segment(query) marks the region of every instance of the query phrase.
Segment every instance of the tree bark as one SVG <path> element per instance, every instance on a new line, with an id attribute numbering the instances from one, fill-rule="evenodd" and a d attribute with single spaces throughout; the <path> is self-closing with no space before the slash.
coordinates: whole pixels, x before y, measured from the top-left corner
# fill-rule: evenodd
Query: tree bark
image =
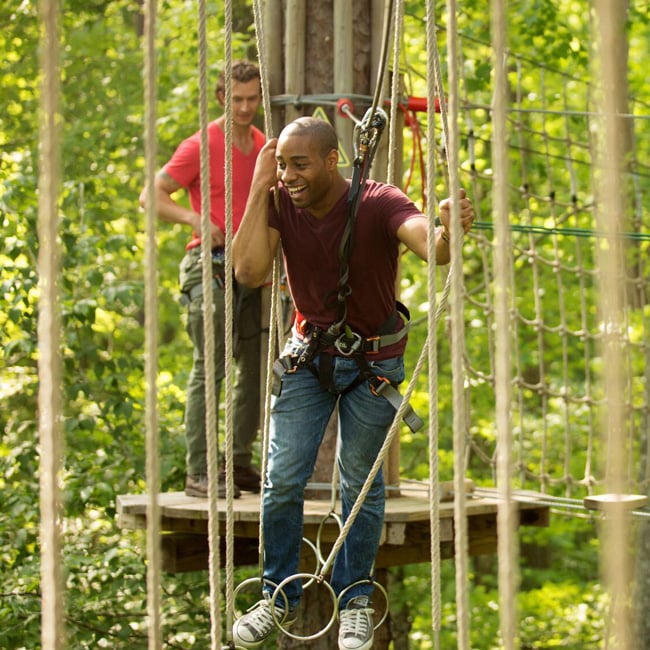
<path id="1" fill-rule="evenodd" d="M 303 87 L 305 95 L 334 93 L 334 0 L 306 3 L 305 44 L 304 79 L 296 81 L 296 85 Z M 371 68 L 371 18 L 372 0 L 353 0 L 353 58 L 348 62 L 341 61 L 352 68 L 343 75 L 353 79 L 352 87 L 347 90 L 350 94 L 373 95 L 370 88 Z M 326 626 L 332 615 L 332 602 L 328 591 L 322 586 L 314 585 L 305 590 L 298 619 L 290 630 L 292 634 L 303 637 L 315 634 Z M 329 425 L 321 448 L 312 481 L 322 483 L 330 483 L 335 458 L 337 429 L 335 411 Z M 337 619 L 327 633 L 311 641 L 299 640 L 280 634 L 277 643 L 279 650 L 298 649 L 329 650 L 337 646 L 338 624 Z M 375 633 L 374 649 L 378 650 L 387 649 L 390 638 L 389 625 L 385 622 Z M 327 106 L 325 111 L 332 125 L 336 123 L 336 108 Z M 302 114 L 312 115 L 316 107 L 306 102 L 301 109 Z M 355 105 L 355 114 L 362 116 L 369 106 L 369 101 L 367 106 Z M 351 156 L 351 143 L 339 134 L 346 152 Z M 378 579 L 386 585 L 387 571 L 378 571 Z M 321 498 L 329 498 L 329 490 L 320 493 Z M 383 599 L 378 597 L 377 607 L 384 607 Z M 290 2 L 284 5 L 290 10 Z"/>

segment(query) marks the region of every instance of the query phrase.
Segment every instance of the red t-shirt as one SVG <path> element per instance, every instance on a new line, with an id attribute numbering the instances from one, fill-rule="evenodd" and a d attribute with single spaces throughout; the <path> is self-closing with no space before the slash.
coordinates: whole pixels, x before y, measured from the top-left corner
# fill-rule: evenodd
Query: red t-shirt
<path id="1" fill-rule="evenodd" d="M 191 206 L 194 211 L 201 214 L 200 141 L 200 131 L 181 142 L 170 161 L 163 167 L 167 174 L 188 191 Z M 243 216 L 251 184 L 257 156 L 265 141 L 264 135 L 257 127 L 251 126 L 254 142 L 253 150 L 247 156 L 234 146 L 232 148 L 232 219 L 233 235 L 237 231 Z M 225 234 L 225 136 L 215 121 L 208 124 L 208 134 L 210 169 L 210 207 L 211 219 Z M 198 245 L 200 241 L 195 234 L 188 248 Z"/>
<path id="2" fill-rule="evenodd" d="M 396 233 L 400 226 L 410 218 L 421 217 L 422 213 L 402 191 L 393 186 L 368 180 L 359 204 L 349 262 L 349 281 L 351 292 L 347 299 L 348 316 L 347 321 L 352 330 L 365 337 L 376 336 L 395 312 L 396 297 L 395 286 L 398 265 L 399 243 Z M 321 219 L 315 219 L 307 210 L 295 208 L 285 189 L 280 187 L 280 215 L 276 211 L 272 201 L 269 213 L 269 225 L 280 232 L 289 285 L 296 308 L 306 321 L 324 329 L 338 319 L 337 287 L 339 276 L 339 245 L 347 218 L 347 192 L 343 195 L 328 215 Z M 388 358 L 402 353 L 406 343 L 406 337 L 396 344 L 381 350 L 373 359 Z M 400 330 L 402 323 L 398 320 L 392 331 Z"/>

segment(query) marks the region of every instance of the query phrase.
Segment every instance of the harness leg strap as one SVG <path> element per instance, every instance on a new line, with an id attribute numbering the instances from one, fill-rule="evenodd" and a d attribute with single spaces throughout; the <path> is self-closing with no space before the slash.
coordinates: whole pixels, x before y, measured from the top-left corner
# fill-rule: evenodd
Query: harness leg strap
<path id="1" fill-rule="evenodd" d="M 329 392 L 335 393 L 333 382 L 333 360 L 331 355 L 324 352 L 320 352 L 319 357 L 319 363 L 317 376 L 321 387 Z"/>
<path id="2" fill-rule="evenodd" d="M 391 403 L 396 411 L 400 408 L 403 398 L 399 391 L 388 381 L 383 380 L 379 377 L 376 377 L 376 380 L 369 380 L 374 394 L 382 397 Z M 408 403 L 403 415 L 403 420 L 414 434 L 421 429 L 424 425 L 423 421 Z"/>

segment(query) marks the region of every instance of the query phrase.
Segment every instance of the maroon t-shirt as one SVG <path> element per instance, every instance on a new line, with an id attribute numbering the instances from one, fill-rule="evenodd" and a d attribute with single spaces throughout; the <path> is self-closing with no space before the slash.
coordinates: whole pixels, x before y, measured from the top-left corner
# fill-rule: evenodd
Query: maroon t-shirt
<path id="1" fill-rule="evenodd" d="M 395 313 L 395 284 L 398 265 L 399 243 L 396 233 L 400 226 L 410 218 L 423 216 L 421 212 L 402 191 L 393 186 L 369 180 L 366 183 L 357 213 L 349 262 L 350 270 L 349 281 L 351 292 L 347 299 L 348 316 L 347 322 L 353 331 L 365 337 L 377 335 Z M 339 278 L 339 246 L 347 218 L 347 192 L 343 195 L 328 215 L 321 219 L 314 218 L 307 210 L 296 208 L 285 189 L 280 187 L 280 214 L 276 211 L 272 201 L 269 213 L 269 226 L 278 230 L 280 234 L 290 289 L 296 307 L 305 320 L 321 328 L 326 328 L 338 319 L 337 285 Z M 406 337 L 394 345 L 383 349 L 371 358 L 378 360 L 402 354 L 406 343 Z M 403 325 L 398 318 L 392 331 L 398 331 Z"/>

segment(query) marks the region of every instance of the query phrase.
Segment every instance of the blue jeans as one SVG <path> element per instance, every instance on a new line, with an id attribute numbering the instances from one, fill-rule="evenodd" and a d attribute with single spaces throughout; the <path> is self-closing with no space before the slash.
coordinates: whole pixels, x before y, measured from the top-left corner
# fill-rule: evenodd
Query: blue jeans
<path id="1" fill-rule="evenodd" d="M 328 421 L 338 400 L 339 412 L 339 439 L 337 463 L 340 472 L 342 516 L 345 522 L 384 441 L 395 414 L 393 406 L 381 396 L 375 396 L 365 381 L 339 397 L 321 387 L 318 380 L 308 368 L 300 368 L 294 373 L 285 374 L 281 393 L 272 403 L 267 474 L 263 495 L 264 577 L 276 585 L 297 572 L 302 539 L 304 489 L 312 473 Z M 383 472 L 379 471 L 356 519 L 333 565 L 330 585 L 337 594 L 353 583 L 370 578 L 383 526 L 385 494 Z M 358 377 L 358 364 L 351 358 L 335 357 L 333 379 L 337 390 L 343 390 Z M 398 357 L 370 364 L 376 373 L 398 383 L 404 380 L 403 357 Z M 301 580 L 287 582 L 283 590 L 292 608 L 299 603 L 302 592 Z M 373 589 L 370 583 L 355 586 L 346 593 L 342 607 L 352 598 L 363 594 L 370 595 Z M 295 352 L 300 343 L 294 339 L 288 343 L 289 351 Z M 264 590 L 271 594 L 274 588 L 265 584 Z"/>

